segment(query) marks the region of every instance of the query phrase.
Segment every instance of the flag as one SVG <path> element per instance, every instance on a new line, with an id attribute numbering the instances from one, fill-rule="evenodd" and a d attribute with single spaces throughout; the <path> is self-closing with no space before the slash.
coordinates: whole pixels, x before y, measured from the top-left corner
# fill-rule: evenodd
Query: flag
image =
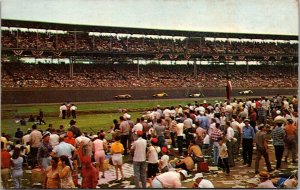
<path id="1" fill-rule="evenodd" d="M 230 80 L 227 80 L 226 91 L 226 95 L 228 100 L 230 100 L 231 93 L 232 89 L 231 82 Z"/>

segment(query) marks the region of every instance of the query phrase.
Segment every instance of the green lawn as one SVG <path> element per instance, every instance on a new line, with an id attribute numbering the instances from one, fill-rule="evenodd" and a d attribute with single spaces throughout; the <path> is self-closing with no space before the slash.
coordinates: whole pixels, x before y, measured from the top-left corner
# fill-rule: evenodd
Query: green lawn
<path id="1" fill-rule="evenodd" d="M 145 110 L 149 110 L 159 105 L 162 107 L 171 106 L 176 106 L 179 104 L 185 105 L 189 103 L 194 103 L 195 100 L 198 100 L 198 102 L 202 103 L 204 99 L 183 99 L 181 100 L 168 100 L 134 101 L 111 102 L 101 103 L 80 103 L 76 104 L 78 108 L 78 116 L 76 120 L 77 124 L 81 131 L 92 132 L 93 130 L 97 132 L 102 129 L 106 131 L 111 127 L 113 123 L 113 119 L 118 119 L 121 114 L 119 110 L 125 108 L 129 110 L 128 113 L 132 116 L 132 120 L 135 121 L 137 117 L 141 117 L 141 112 Z M 66 119 L 64 120 L 58 117 L 59 113 L 59 108 L 60 104 L 40 104 L 36 105 L 2 105 L 1 127 L 1 131 L 12 136 L 13 136 L 19 126 L 25 133 L 29 127 L 30 129 L 33 123 L 29 123 L 25 126 L 20 126 L 20 124 L 15 122 L 15 117 L 20 115 L 28 118 L 31 114 L 35 116 L 37 115 L 40 109 L 42 109 L 44 113 L 44 119 L 48 125 L 39 125 L 38 128 L 45 130 L 50 122 L 52 123 L 55 129 L 58 129 L 59 125 L 63 124 L 65 128 L 68 128 L 70 119 Z M 215 103 L 215 98 L 211 99 L 206 98 L 207 102 Z M 219 98 L 219 100 L 225 100 Z"/>

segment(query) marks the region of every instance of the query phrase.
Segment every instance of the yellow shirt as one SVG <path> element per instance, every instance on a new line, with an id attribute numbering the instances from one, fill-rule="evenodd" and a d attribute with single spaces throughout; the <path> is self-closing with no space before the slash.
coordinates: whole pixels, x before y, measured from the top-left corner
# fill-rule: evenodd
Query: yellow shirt
<path id="1" fill-rule="evenodd" d="M 112 154 L 117 153 L 122 153 L 124 151 L 124 147 L 123 146 L 120 142 L 121 141 L 117 141 L 113 143 L 112 142 L 111 148 L 111 152 Z"/>

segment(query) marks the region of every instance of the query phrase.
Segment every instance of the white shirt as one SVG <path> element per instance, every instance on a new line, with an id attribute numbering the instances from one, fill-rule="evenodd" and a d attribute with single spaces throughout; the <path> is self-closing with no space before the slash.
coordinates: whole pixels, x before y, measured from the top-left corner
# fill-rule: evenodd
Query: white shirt
<path id="1" fill-rule="evenodd" d="M 60 105 L 60 111 L 64 110 L 68 110 L 67 109 L 66 105 L 62 105 L 61 107 Z"/>
<path id="2" fill-rule="evenodd" d="M 168 166 L 169 162 L 169 156 L 167 155 L 163 155 L 161 158 L 161 167 L 163 168 L 167 166 Z"/>
<path id="3" fill-rule="evenodd" d="M 50 137 L 49 142 L 52 147 L 53 147 L 59 144 L 59 136 L 56 134 L 50 134 Z"/>
<path id="4" fill-rule="evenodd" d="M 199 109 L 198 107 L 199 112 L 205 112 L 205 108 L 203 106 L 199 106 Z"/>
<path id="5" fill-rule="evenodd" d="M 182 113 L 181 114 L 183 113 L 183 110 L 180 106 L 177 111 L 178 114 Z"/>
<path id="6" fill-rule="evenodd" d="M 198 186 L 200 188 L 214 188 L 214 186 L 209 180 L 203 179 L 202 179 Z"/>
<path id="7" fill-rule="evenodd" d="M 170 116 L 174 116 L 175 118 L 176 114 L 176 112 L 173 108 L 173 110 L 170 110 Z"/>
<path id="8" fill-rule="evenodd" d="M 77 107 L 73 105 L 74 106 L 71 106 L 70 110 L 72 111 L 73 110 L 77 110 Z"/>
<path id="9" fill-rule="evenodd" d="M 210 137 L 207 133 L 203 141 L 203 144 L 210 144 Z"/>
<path id="10" fill-rule="evenodd" d="M 30 138 L 30 134 L 26 134 L 28 135 L 24 135 L 22 138 L 23 142 L 23 145 L 27 145 L 28 141 L 29 143 Z"/>
<path id="11" fill-rule="evenodd" d="M 89 138 L 82 135 L 83 136 L 80 136 L 75 139 L 76 145 L 78 145 L 83 141 L 85 146 L 86 145 L 91 141 Z"/>
<path id="12" fill-rule="evenodd" d="M 142 162 L 146 161 L 146 155 L 147 141 L 144 139 L 140 137 L 132 144 L 131 150 L 132 149 L 134 149 L 134 152 L 133 161 L 138 162 Z"/>
<path id="13" fill-rule="evenodd" d="M 184 124 L 182 123 L 178 123 L 176 126 L 177 137 L 178 136 L 183 136 L 183 128 Z"/>
<path id="14" fill-rule="evenodd" d="M 230 142 L 234 136 L 234 129 L 233 131 L 232 127 L 229 127 L 227 128 L 226 139 Z"/>
<path id="15" fill-rule="evenodd" d="M 239 127 L 241 131 L 242 134 L 243 128 L 244 126 L 245 128 L 245 123 L 243 122 L 241 123 L 239 123 Z"/>
<path id="16" fill-rule="evenodd" d="M 166 117 L 170 117 L 170 115 L 171 111 L 169 109 L 165 109 L 163 112 L 163 115 Z"/>
<path id="17" fill-rule="evenodd" d="M 134 125 L 133 129 L 132 127 L 132 132 L 134 132 L 136 134 L 137 131 L 143 131 L 143 125 L 140 123 L 136 123 L 138 124 Z"/>
<path id="18" fill-rule="evenodd" d="M 156 149 L 154 146 L 150 146 L 149 149 L 149 153 L 148 162 L 151 163 L 155 164 L 158 163 L 158 154 L 161 150 L 160 147 L 156 147 Z"/>
<path id="19" fill-rule="evenodd" d="M 181 185 L 181 180 L 180 173 L 179 173 L 175 171 L 170 171 L 159 175 L 159 176 L 156 177 L 162 184 L 164 188 L 179 188 L 183 185 Z"/>
<path id="20" fill-rule="evenodd" d="M 232 112 L 233 111 L 233 107 L 230 105 L 226 105 L 225 109 L 227 113 L 228 112 Z"/>

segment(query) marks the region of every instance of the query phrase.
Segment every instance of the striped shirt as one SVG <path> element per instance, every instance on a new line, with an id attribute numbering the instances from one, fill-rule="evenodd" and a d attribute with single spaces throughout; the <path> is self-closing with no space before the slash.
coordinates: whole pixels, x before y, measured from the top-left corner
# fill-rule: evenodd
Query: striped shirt
<path id="1" fill-rule="evenodd" d="M 211 135 L 211 139 L 214 141 L 217 141 L 223 137 L 223 134 L 221 130 L 219 129 L 217 129 L 213 131 Z"/>
<path id="2" fill-rule="evenodd" d="M 282 127 L 278 127 L 278 126 L 272 131 L 273 145 L 276 146 L 284 146 L 284 138 L 286 134 L 283 128 L 282 130 Z"/>

